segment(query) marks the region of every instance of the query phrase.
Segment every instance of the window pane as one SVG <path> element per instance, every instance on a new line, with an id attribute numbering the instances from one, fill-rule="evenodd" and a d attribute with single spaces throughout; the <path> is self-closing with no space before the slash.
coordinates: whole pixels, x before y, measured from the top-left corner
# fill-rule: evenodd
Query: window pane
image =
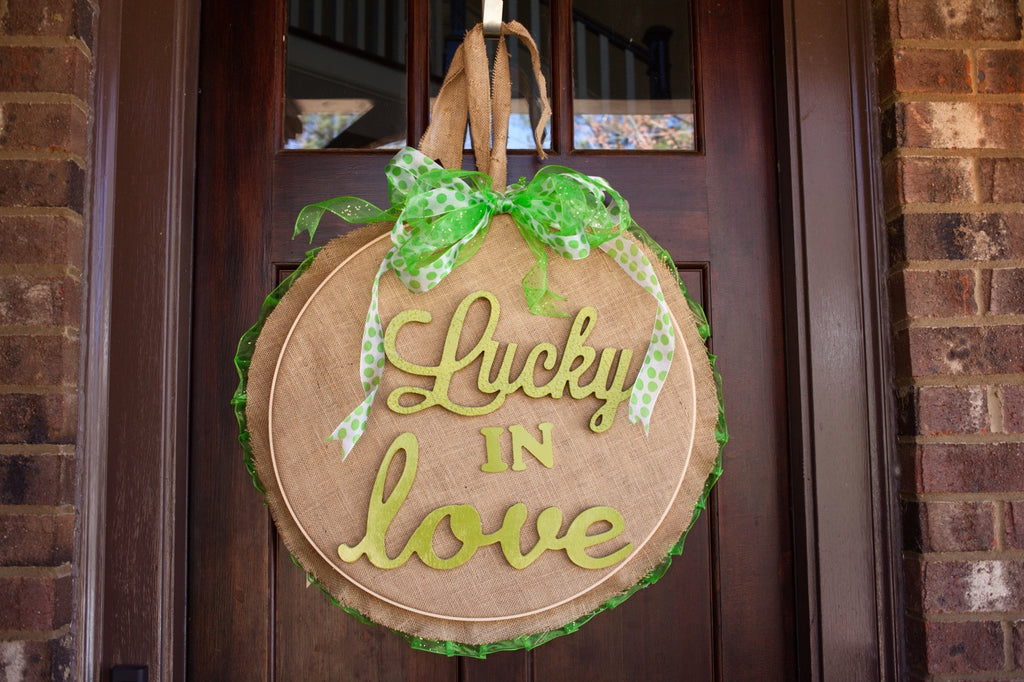
<path id="1" fill-rule="evenodd" d="M 405 80 L 406 0 L 291 0 L 288 4 L 287 64 L 284 138 L 286 149 L 327 148 L 370 149 L 400 147 L 406 143 L 406 93 Z"/>
<path id="2" fill-rule="evenodd" d="M 430 0 L 431 17 L 430 60 L 431 97 L 436 96 L 448 67 L 467 30 L 480 23 L 483 3 L 479 0 Z M 517 38 L 509 37 L 506 41 L 510 56 L 510 72 L 512 83 L 512 107 L 507 148 L 515 150 L 534 149 L 531 119 L 535 120 L 538 111 L 536 89 L 529 52 Z M 537 45 L 545 78 L 550 78 L 549 37 L 550 24 L 548 0 L 504 0 L 503 16 L 505 21 L 516 20 L 529 31 Z M 492 61 L 495 41 L 487 40 L 488 51 Z M 550 147 L 550 123 L 544 137 L 545 146 Z M 467 133 L 466 148 L 472 148 Z"/>
<path id="3" fill-rule="evenodd" d="M 685 0 L 669 2 L 662 0 L 630 0 L 627 13 L 622 0 L 574 0 L 573 7 L 574 108 L 574 147 L 580 149 L 696 150 L 694 125 L 692 48 L 689 3 Z"/>

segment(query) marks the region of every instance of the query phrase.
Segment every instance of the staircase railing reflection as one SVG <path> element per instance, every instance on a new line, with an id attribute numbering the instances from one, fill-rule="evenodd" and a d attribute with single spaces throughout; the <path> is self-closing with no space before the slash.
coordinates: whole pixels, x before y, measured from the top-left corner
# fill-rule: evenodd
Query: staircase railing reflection
<path id="1" fill-rule="evenodd" d="M 668 52 L 668 43 L 672 32 L 668 28 L 656 26 L 647 30 L 641 42 L 629 38 L 575 8 L 573 14 L 574 72 L 576 96 L 582 99 L 638 99 L 637 78 L 647 77 L 649 91 L 638 96 L 645 99 L 671 99 Z M 370 57 L 399 69 L 405 62 L 406 0 L 293 0 L 289 7 L 289 28 L 294 33 Z M 465 0 L 450 0 L 446 3 L 431 1 L 431 78 L 440 83 L 452 55 L 469 25 L 478 21 L 479 3 L 469 3 Z M 506 16 L 515 18 L 526 26 L 541 44 L 547 39 L 549 0 L 506 0 Z M 521 57 L 518 50 L 512 50 L 513 68 Z"/>

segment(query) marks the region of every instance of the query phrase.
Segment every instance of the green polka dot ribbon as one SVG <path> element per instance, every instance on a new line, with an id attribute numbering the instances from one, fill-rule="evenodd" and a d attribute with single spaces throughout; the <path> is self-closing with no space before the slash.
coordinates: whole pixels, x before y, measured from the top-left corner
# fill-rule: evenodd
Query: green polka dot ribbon
<path id="1" fill-rule="evenodd" d="M 648 430 L 652 411 L 669 372 L 675 349 L 675 329 L 656 274 L 644 251 L 633 241 L 619 235 L 600 246 L 633 280 L 658 301 L 658 308 L 649 345 L 638 375 L 632 388 L 629 405 L 629 419 L 631 423 L 641 422 L 646 434 Z"/>
<path id="2" fill-rule="evenodd" d="M 445 169 L 415 149 L 405 147 L 386 167 L 391 207 L 384 211 L 357 197 L 340 197 L 304 207 L 296 220 L 295 235 L 308 231 L 311 240 L 324 213 L 330 212 L 351 223 L 394 221 L 391 246 L 375 276 L 363 335 L 360 371 L 366 399 L 343 420 L 327 440 L 340 440 L 345 457 L 362 434 L 383 372 L 385 358 L 378 306 L 379 279 L 386 271 L 392 270 L 407 289 L 414 292 L 430 291 L 456 267 L 467 261 L 480 246 L 494 216 L 505 212 L 512 217 L 536 261 L 521 281 L 529 311 L 539 315 L 567 317 L 556 302 L 565 299 L 547 287 L 547 247 L 563 257 L 575 260 L 587 257 L 594 246 L 606 251 L 634 281 L 651 294 L 659 303 L 652 338 L 630 397 L 629 420 L 649 428 L 650 416 L 668 372 L 674 349 L 674 329 L 653 266 L 640 247 L 621 235 L 632 223 L 627 202 L 603 179 L 560 166 L 545 166 L 529 181 L 521 179 L 501 193 L 492 190 L 490 177 L 480 172 Z"/>

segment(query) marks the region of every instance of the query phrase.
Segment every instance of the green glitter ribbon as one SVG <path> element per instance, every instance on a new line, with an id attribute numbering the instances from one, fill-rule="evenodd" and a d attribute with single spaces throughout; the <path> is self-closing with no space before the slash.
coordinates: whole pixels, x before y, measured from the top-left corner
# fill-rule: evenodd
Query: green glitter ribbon
<path id="1" fill-rule="evenodd" d="M 669 370 L 675 347 L 675 330 L 654 269 L 643 250 L 621 234 L 632 225 L 627 202 L 603 179 L 560 166 L 545 166 L 528 182 L 523 178 L 500 194 L 492 189 L 490 176 L 476 171 L 446 170 L 417 150 L 406 147 L 387 166 L 390 207 L 385 211 L 357 197 L 340 197 L 306 206 L 296 219 L 295 235 L 307 232 L 312 239 L 324 213 L 330 212 L 351 223 L 393 221 L 392 243 L 375 276 L 363 334 L 360 371 L 365 398 L 327 438 L 341 442 L 344 460 L 362 434 L 384 369 L 385 359 L 378 302 L 379 278 L 390 269 L 410 292 L 430 291 L 454 269 L 466 261 L 480 248 L 494 215 L 510 214 L 536 261 L 521 281 L 525 297 L 532 314 L 566 317 L 556 302 L 565 299 L 547 287 L 547 247 L 571 261 L 587 257 L 594 246 L 603 249 L 632 279 L 658 301 L 651 341 L 630 395 L 629 420 L 649 429 L 650 416 Z"/>

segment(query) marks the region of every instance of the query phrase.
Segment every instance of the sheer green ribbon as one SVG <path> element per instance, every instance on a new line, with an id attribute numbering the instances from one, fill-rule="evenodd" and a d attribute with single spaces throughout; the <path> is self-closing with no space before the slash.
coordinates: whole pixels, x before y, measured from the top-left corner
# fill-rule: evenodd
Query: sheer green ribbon
<path id="1" fill-rule="evenodd" d="M 297 217 L 295 235 L 308 231 L 311 240 L 324 213 L 330 212 L 351 223 L 395 221 L 391 233 L 393 246 L 385 256 L 375 276 L 363 334 L 360 369 L 365 400 L 341 422 L 327 440 L 340 440 L 346 457 L 363 432 L 382 375 L 385 361 L 378 302 L 379 278 L 389 269 L 412 292 L 429 291 L 454 269 L 469 259 L 481 245 L 493 217 L 504 212 L 512 217 L 536 262 L 521 280 L 529 310 L 537 315 L 567 316 L 555 303 L 565 298 L 547 288 L 547 246 L 563 257 L 575 260 L 587 257 L 594 246 L 606 251 L 631 278 L 659 302 L 652 338 L 630 397 L 629 420 L 649 428 L 650 415 L 668 373 L 674 350 L 674 329 L 654 269 L 644 252 L 621 233 L 632 224 L 627 203 L 603 178 L 592 177 L 562 166 L 544 166 L 529 183 L 523 179 L 507 188 L 503 194 L 493 191 L 489 175 L 472 171 L 445 169 L 415 149 L 405 148 L 387 165 L 390 207 L 385 211 L 357 197 L 340 197 L 306 206 Z"/>

